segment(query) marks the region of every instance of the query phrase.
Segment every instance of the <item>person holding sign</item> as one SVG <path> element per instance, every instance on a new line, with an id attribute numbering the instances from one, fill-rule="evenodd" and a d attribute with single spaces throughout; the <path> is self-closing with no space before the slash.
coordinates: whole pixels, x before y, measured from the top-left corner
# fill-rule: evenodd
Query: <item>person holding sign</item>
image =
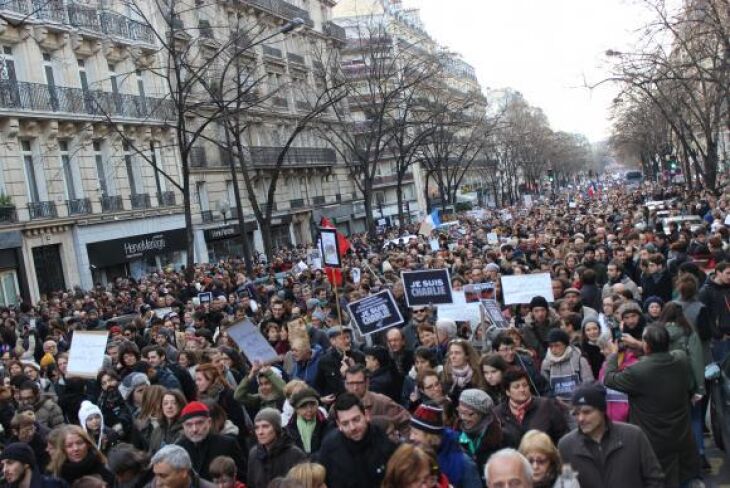
<path id="1" fill-rule="evenodd" d="M 587 359 L 583 357 L 580 350 L 570 345 L 570 339 L 567 333 L 561 329 L 552 329 L 548 335 L 548 342 L 549 348 L 540 370 L 550 384 L 550 395 L 568 404 L 573 393 L 579 385 L 594 382 L 594 376 Z"/>

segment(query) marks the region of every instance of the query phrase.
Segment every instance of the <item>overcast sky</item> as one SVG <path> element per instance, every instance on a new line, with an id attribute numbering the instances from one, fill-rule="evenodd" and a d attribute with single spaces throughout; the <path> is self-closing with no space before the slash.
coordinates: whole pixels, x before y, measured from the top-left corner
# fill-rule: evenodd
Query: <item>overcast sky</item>
<path id="1" fill-rule="evenodd" d="M 620 50 L 629 49 L 646 11 L 636 5 L 635 0 L 405 0 L 407 5 L 421 7 L 421 16 L 428 31 L 437 41 L 462 54 L 465 60 L 475 66 L 481 86 L 492 88 L 512 87 L 523 93 L 529 103 L 541 107 L 549 118 L 553 129 L 583 133 L 592 141 L 604 140 L 610 133 L 609 106 L 618 91 L 612 85 L 591 90 L 582 87 L 605 78 L 605 51 L 610 48 Z"/>

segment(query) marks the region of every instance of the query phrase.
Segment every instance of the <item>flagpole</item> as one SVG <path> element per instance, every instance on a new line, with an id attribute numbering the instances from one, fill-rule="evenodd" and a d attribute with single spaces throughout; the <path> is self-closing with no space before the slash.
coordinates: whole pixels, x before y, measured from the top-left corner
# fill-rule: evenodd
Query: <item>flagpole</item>
<path id="1" fill-rule="evenodd" d="M 335 276 L 334 283 L 336 304 L 337 308 L 339 323 L 340 325 L 344 325 L 342 322 L 342 316 L 341 305 L 339 299 L 338 286 L 336 282 L 336 274 Z M 344 283 L 344 277 L 341 272 L 341 275 Z"/>

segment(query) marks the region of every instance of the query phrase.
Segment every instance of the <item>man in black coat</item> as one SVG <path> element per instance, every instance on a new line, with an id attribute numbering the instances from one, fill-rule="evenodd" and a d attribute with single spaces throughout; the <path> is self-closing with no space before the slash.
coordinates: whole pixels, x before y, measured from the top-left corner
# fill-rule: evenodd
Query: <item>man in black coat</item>
<path id="1" fill-rule="evenodd" d="M 236 462 L 238 478 L 244 482 L 247 471 L 247 459 L 244 455 L 237 441 L 230 437 L 211 433 L 212 422 L 210 416 L 210 412 L 207 406 L 201 402 L 193 401 L 182 410 L 180 418 L 183 426 L 183 437 L 177 444 L 185 449 L 191 458 L 193 469 L 202 479 L 210 480 L 209 466 L 212 460 L 218 456 L 229 456 Z"/>
<path id="2" fill-rule="evenodd" d="M 344 488 L 370 488 L 380 486 L 383 480 L 387 463 L 397 446 L 390 440 L 384 432 L 369 422 L 365 409 L 357 396 L 349 393 L 343 393 L 337 399 L 334 405 L 334 409 L 338 430 L 326 435 L 317 457 L 317 461 L 325 466 L 327 475 L 326 484 L 331 487 Z"/>
<path id="3" fill-rule="evenodd" d="M 344 377 L 341 371 L 356 363 L 365 364 L 364 357 L 359 351 L 352 351 L 352 344 L 351 331 L 350 327 L 336 326 L 327 330 L 331 346 L 329 350 L 323 355 L 319 363 L 314 386 L 322 397 L 323 403 L 331 403 L 335 396 L 345 391 L 344 382 Z"/>
<path id="4" fill-rule="evenodd" d="M 6 446 L 0 456 L 0 460 L 2 463 L 3 482 L 0 484 L 3 488 L 7 487 L 58 488 L 64 488 L 68 486 L 63 480 L 42 475 L 39 469 L 33 450 L 26 444 L 22 442 L 16 442 Z"/>
<path id="5" fill-rule="evenodd" d="M 641 283 L 643 297 L 656 296 L 660 297 L 665 303 L 671 301 L 673 289 L 671 277 L 668 271 L 665 267 L 665 259 L 661 254 L 655 253 L 649 257 L 648 261 L 647 272 L 642 278 Z"/>

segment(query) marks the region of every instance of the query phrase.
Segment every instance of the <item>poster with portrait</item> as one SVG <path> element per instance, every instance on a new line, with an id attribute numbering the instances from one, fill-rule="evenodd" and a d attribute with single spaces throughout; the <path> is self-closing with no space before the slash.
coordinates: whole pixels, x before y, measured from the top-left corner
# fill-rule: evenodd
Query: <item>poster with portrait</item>
<path id="1" fill-rule="evenodd" d="M 335 229 L 325 228 L 320 228 L 320 236 L 322 255 L 322 262 L 325 267 L 341 268 L 341 264 L 337 233 Z"/>

